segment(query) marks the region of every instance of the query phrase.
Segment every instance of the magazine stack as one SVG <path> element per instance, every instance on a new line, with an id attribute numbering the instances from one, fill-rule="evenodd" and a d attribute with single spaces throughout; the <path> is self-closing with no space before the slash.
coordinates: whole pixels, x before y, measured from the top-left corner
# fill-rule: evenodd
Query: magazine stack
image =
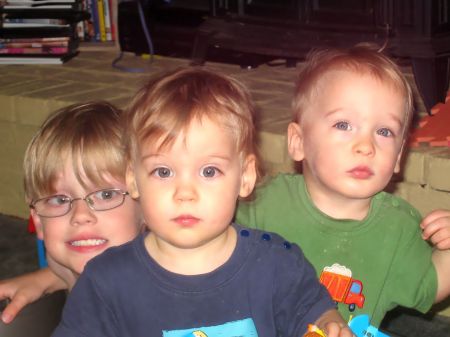
<path id="1" fill-rule="evenodd" d="M 0 25 L 0 64 L 61 64 L 74 56 L 78 53 L 79 39 L 77 28 L 78 22 L 89 19 L 89 14 L 83 8 L 81 0 L 7 0 L 0 3 L 1 20 Z"/>

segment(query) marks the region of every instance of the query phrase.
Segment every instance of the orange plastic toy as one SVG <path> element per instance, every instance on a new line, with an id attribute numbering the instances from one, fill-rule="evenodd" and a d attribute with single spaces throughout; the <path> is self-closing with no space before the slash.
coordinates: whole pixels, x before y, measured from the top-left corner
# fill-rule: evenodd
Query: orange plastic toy
<path id="1" fill-rule="evenodd" d="M 321 337 L 324 336 L 316 332 L 312 331 L 313 332 L 308 332 L 302 337 Z"/>
<path id="2" fill-rule="evenodd" d="M 326 337 L 326 336 L 323 331 L 320 330 L 317 326 L 310 324 L 309 323 L 307 333 L 302 336 L 305 337 Z"/>
<path id="3" fill-rule="evenodd" d="M 425 144 L 431 146 L 450 146 L 450 91 L 448 91 L 445 103 L 439 103 L 431 109 L 431 115 L 428 115 L 422 118 L 419 123 L 419 127 L 412 132 L 410 139 L 410 146 L 415 147 Z"/>

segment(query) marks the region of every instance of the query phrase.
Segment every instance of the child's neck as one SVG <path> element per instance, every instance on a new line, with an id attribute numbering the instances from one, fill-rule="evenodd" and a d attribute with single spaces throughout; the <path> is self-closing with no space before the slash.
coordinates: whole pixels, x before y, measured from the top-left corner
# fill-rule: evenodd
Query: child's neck
<path id="1" fill-rule="evenodd" d="M 148 252 L 153 259 L 163 268 L 171 272 L 183 275 L 196 275 L 209 273 L 226 263 L 231 256 L 236 246 L 237 240 L 236 230 L 230 225 L 224 233 L 212 240 L 197 247 L 191 248 L 185 248 L 177 247 L 163 240 L 150 232 L 145 239 L 145 244 Z"/>
<path id="2" fill-rule="evenodd" d="M 306 185 L 310 197 L 313 204 L 323 213 L 335 219 L 340 219 L 363 220 L 367 215 L 369 211 L 371 202 L 371 198 L 361 199 L 342 198 L 336 195 L 330 195 L 321 191 L 310 191 Z"/>

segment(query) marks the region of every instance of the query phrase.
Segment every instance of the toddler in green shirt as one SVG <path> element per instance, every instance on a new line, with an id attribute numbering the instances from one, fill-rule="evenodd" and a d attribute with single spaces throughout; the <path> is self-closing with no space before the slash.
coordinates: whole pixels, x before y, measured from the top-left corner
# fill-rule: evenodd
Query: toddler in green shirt
<path id="1" fill-rule="evenodd" d="M 399 172 L 413 109 L 413 95 L 409 84 L 396 64 L 381 53 L 367 46 L 357 46 L 347 50 L 320 50 L 310 54 L 299 76 L 293 103 L 294 121 L 287 126 L 288 150 L 293 160 L 302 163 L 303 175 L 282 174 L 267 182 L 258 189 L 254 200 L 240 203 L 236 217 L 238 223 L 279 233 L 287 239 L 298 244 L 315 267 L 318 276 L 338 304 L 339 310 L 346 320 L 367 314 L 371 325 L 378 327 L 387 311 L 399 305 L 416 309 L 422 312 L 428 311 L 433 303 L 447 297 L 450 292 L 450 225 L 446 211 L 432 215 L 423 223 L 424 235 L 420 226 L 421 218 L 418 212 L 404 200 L 383 191 L 394 173 Z M 430 239 L 439 249 L 434 250 L 425 239 Z"/>

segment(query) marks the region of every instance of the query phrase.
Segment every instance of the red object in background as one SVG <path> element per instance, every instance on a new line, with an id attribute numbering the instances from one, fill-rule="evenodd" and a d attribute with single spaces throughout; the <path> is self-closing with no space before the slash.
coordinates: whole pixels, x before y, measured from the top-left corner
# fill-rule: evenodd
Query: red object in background
<path id="1" fill-rule="evenodd" d="M 450 147 L 450 91 L 448 91 L 445 103 L 439 103 L 431 109 L 431 115 L 428 115 L 422 118 L 419 123 L 419 127 L 412 132 L 410 139 L 410 146 L 417 147 L 423 144 L 426 144 L 430 146 L 446 146 Z"/>
<path id="2" fill-rule="evenodd" d="M 43 240 L 37 238 L 36 242 L 37 246 L 38 261 L 39 267 L 40 268 L 44 268 L 48 266 L 48 264 L 46 258 L 46 252 L 44 242 Z M 32 217 L 30 216 L 28 220 L 28 232 L 31 233 L 36 233 L 36 230 L 34 222 Z"/>
<path id="3" fill-rule="evenodd" d="M 33 218 L 30 216 L 28 220 L 28 232 L 31 233 L 36 233 L 36 229 L 34 223 Z"/>

